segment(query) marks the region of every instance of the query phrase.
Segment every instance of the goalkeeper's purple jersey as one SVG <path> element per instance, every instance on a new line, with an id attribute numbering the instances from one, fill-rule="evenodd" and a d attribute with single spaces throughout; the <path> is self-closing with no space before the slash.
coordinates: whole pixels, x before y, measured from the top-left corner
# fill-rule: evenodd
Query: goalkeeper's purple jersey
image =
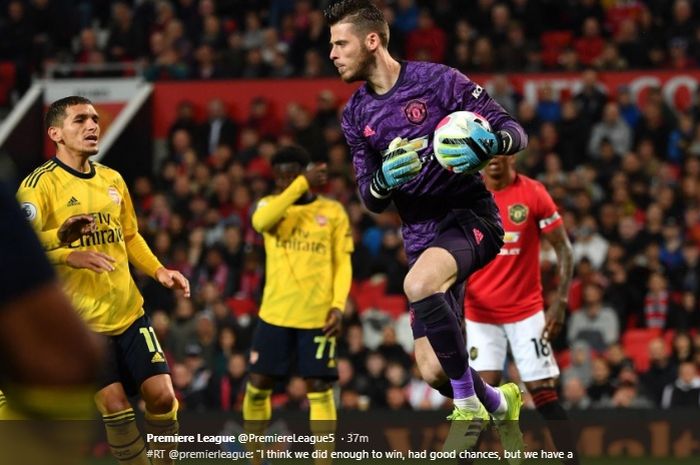
<path id="1" fill-rule="evenodd" d="M 438 64 L 422 62 L 402 62 L 398 80 L 392 89 L 384 95 L 377 95 L 366 85 L 359 88 L 349 100 L 343 114 L 342 129 L 351 149 L 358 187 L 364 204 L 370 211 L 381 212 L 393 200 L 402 219 L 404 244 L 409 260 L 412 264 L 435 238 L 439 224 L 451 209 L 473 209 L 477 215 L 498 220 L 497 208 L 492 196 L 485 186 L 480 174 L 471 175 L 455 174 L 443 168 L 434 158 L 432 140 L 434 129 L 443 117 L 455 111 L 466 110 L 478 113 L 488 121 L 494 131 L 507 130 L 514 138 L 515 151 L 523 149 L 527 142 L 527 137 L 521 126 L 497 103 L 489 97 L 484 89 L 453 68 Z M 381 166 L 382 154 L 395 137 L 407 138 L 422 148 L 417 151 L 424 165 L 417 177 L 393 190 L 389 199 L 378 199 L 369 192 L 373 173 Z"/>

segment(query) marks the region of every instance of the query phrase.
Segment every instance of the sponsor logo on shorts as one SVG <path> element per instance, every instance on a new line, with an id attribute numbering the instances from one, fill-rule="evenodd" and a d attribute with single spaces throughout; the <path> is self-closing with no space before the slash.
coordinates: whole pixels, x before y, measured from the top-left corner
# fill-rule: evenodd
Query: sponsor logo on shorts
<path id="1" fill-rule="evenodd" d="M 510 221 L 515 224 L 520 224 L 524 223 L 527 219 L 529 210 L 528 207 L 522 204 L 514 204 L 509 206 L 508 207 L 508 213 Z"/>
<path id="2" fill-rule="evenodd" d="M 474 346 L 472 346 L 469 350 L 469 356 L 471 361 L 475 360 L 478 356 L 478 348 Z"/>

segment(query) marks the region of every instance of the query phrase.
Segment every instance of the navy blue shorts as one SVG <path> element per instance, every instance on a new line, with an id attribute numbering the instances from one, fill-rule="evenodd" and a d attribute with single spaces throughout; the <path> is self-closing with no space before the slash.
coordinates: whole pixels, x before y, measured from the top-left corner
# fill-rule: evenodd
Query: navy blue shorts
<path id="1" fill-rule="evenodd" d="M 168 365 L 163 352 L 147 315 L 144 315 L 133 322 L 121 335 L 107 336 L 107 347 L 105 361 L 105 368 L 99 380 L 100 389 L 117 382 L 122 384 L 127 395 L 132 396 L 138 394 L 141 386 L 146 379 L 156 375 L 170 373 Z"/>
<path id="2" fill-rule="evenodd" d="M 458 269 L 456 281 L 445 293 L 445 297 L 456 316 L 464 333 L 464 308 L 465 284 L 470 275 L 483 267 L 497 256 L 503 244 L 503 228 L 498 212 L 488 217 L 482 217 L 475 214 L 471 209 L 453 210 L 440 225 L 438 234 L 429 247 L 439 247 L 446 250 L 454 257 Z M 414 317 L 412 308 L 410 318 L 414 339 L 426 336 L 426 329 L 424 323 Z"/>
<path id="3" fill-rule="evenodd" d="M 336 362 L 336 337 L 326 337 L 321 329 L 302 329 L 283 327 L 270 324 L 260 320 L 256 328 L 251 347 L 249 372 L 280 378 L 292 374 L 296 374 L 304 378 L 334 380 L 338 378 Z M 289 372 L 293 364 L 296 368 L 293 372 Z"/>

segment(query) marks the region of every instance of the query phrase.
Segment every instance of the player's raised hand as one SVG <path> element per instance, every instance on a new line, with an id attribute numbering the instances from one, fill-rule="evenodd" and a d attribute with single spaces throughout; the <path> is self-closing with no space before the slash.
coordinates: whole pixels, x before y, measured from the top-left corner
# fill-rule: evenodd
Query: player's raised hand
<path id="1" fill-rule="evenodd" d="M 325 336 L 329 337 L 333 337 L 339 335 L 342 325 L 342 311 L 336 307 L 330 309 L 327 315 L 325 324 L 323 328 L 323 332 Z"/>
<path id="2" fill-rule="evenodd" d="M 114 271 L 115 267 L 114 264 L 117 261 L 112 257 L 104 253 L 93 251 L 74 251 L 67 256 L 66 263 L 70 266 L 77 269 L 88 269 L 98 273 L 105 272 Z"/>
<path id="3" fill-rule="evenodd" d="M 179 289 L 184 291 L 184 297 L 189 298 L 190 296 L 190 283 L 179 271 L 167 269 L 162 267 L 156 271 L 155 278 L 162 285 L 170 289 Z"/>
<path id="4" fill-rule="evenodd" d="M 306 178 L 310 186 L 313 188 L 322 186 L 326 184 L 328 179 L 327 170 L 327 163 L 311 163 L 303 174 Z"/>
<path id="5" fill-rule="evenodd" d="M 545 316 L 546 317 L 545 326 L 542 332 L 542 338 L 549 341 L 555 340 L 562 328 L 564 323 L 566 314 L 567 302 L 557 298 L 547 310 Z"/>
<path id="6" fill-rule="evenodd" d="M 97 227 L 94 216 L 87 214 L 81 214 L 72 216 L 65 220 L 63 224 L 59 227 L 57 235 L 61 244 L 69 244 L 81 238 L 82 236 L 90 234 L 96 231 Z"/>

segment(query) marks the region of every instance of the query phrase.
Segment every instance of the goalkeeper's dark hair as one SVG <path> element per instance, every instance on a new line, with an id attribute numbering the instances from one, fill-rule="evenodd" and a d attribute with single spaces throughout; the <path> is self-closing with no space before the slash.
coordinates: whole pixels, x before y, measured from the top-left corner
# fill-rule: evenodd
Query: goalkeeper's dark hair
<path id="1" fill-rule="evenodd" d="M 92 106 L 92 102 L 87 98 L 79 96 L 70 96 L 57 100 L 51 104 L 48 109 L 44 119 L 45 129 L 52 127 L 57 127 L 62 125 L 62 123 L 66 116 L 66 109 L 73 106 L 86 104 Z"/>
<path id="2" fill-rule="evenodd" d="M 326 7 L 324 14 L 328 25 L 332 26 L 339 23 L 351 23 L 360 34 L 365 36 L 371 32 L 375 32 L 379 36 L 381 44 L 386 48 L 389 41 L 389 27 L 381 10 L 371 0 L 340 0 Z"/>
<path id="3" fill-rule="evenodd" d="M 283 164 L 294 163 L 299 164 L 302 169 L 305 169 L 310 162 L 310 156 L 307 150 L 300 146 L 296 145 L 288 145 L 290 146 L 285 146 L 279 149 L 270 162 L 272 166 Z"/>

